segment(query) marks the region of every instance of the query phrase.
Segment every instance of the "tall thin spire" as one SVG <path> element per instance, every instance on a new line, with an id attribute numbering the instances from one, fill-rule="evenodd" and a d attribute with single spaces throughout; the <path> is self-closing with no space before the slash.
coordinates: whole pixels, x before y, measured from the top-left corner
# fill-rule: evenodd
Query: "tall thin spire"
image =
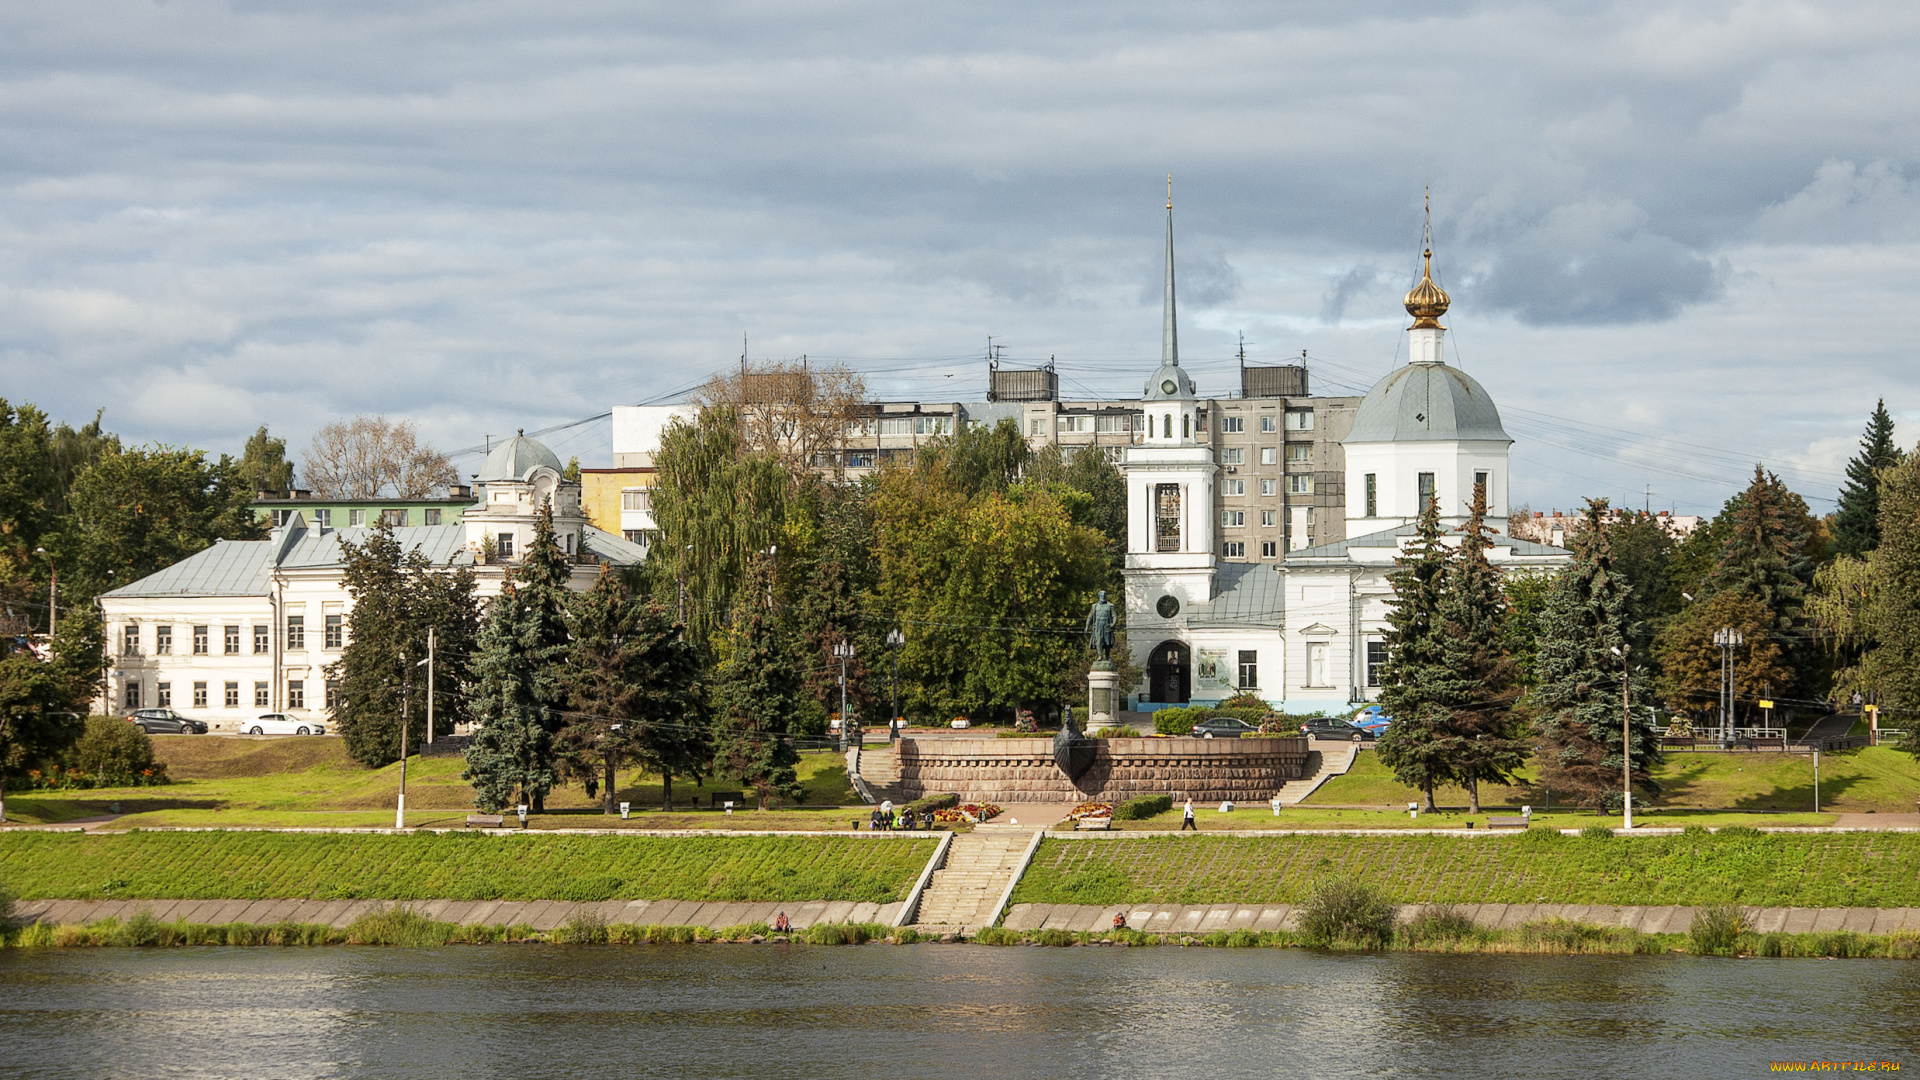
<path id="1" fill-rule="evenodd" d="M 1172 178 L 1170 173 L 1167 179 L 1168 187 L 1164 309 L 1163 318 L 1163 363 L 1178 365 L 1176 313 L 1172 200 Z"/>

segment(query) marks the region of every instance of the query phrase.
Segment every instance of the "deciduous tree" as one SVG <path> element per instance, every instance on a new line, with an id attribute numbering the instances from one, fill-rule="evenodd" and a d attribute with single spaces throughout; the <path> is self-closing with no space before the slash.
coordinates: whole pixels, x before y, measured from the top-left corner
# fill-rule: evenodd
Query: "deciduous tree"
<path id="1" fill-rule="evenodd" d="M 1735 692 L 1750 703 L 1768 688 L 1783 690 L 1794 680 L 1769 610 L 1749 597 L 1725 591 L 1689 607 L 1663 625 L 1654 645 L 1661 665 L 1657 683 L 1660 696 L 1669 709 L 1687 714 L 1712 716 L 1721 694 L 1722 648 L 1715 644 L 1715 634 L 1726 627 L 1739 631 L 1745 643 L 1732 651 Z"/>
<path id="2" fill-rule="evenodd" d="M 209 463 L 201 452 L 160 447 L 142 447 L 106 455 L 77 474 L 68 497 L 70 511 L 49 543 L 62 570 L 63 603 L 78 606 L 105 591 L 168 567 L 221 539 L 254 539 L 263 531 L 245 508 L 247 498 L 231 460 Z"/>
<path id="3" fill-rule="evenodd" d="M 320 428 L 304 456 L 303 479 L 317 495 L 327 498 L 366 499 L 381 497 L 420 499 L 459 480 L 450 458 L 420 441 L 412 421 L 392 421 L 383 416 L 362 414 L 349 421 L 338 421 Z"/>
<path id="4" fill-rule="evenodd" d="M 850 431 L 863 419 L 866 393 L 861 375 L 841 365 L 814 366 L 804 361 L 741 366 L 740 370 L 715 375 L 696 392 L 693 399 L 706 410 L 731 419 L 736 425 L 744 453 L 770 455 L 783 463 L 788 473 L 797 478 L 814 465 L 814 455 L 838 449 Z"/>

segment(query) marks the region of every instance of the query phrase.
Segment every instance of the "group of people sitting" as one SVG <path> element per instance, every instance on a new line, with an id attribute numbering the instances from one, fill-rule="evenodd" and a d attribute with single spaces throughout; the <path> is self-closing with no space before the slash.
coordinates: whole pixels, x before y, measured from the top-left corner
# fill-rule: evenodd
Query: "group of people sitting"
<path id="1" fill-rule="evenodd" d="M 931 812 L 925 811 L 917 813 L 911 809 L 897 810 L 889 799 L 870 813 L 869 828 L 874 831 L 927 830 L 933 828 L 934 818 Z"/>

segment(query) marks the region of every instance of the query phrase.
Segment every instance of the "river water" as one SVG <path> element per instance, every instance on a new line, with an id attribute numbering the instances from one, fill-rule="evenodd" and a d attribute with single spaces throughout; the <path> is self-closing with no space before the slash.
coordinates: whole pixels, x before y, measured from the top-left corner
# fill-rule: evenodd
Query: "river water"
<path id="1" fill-rule="evenodd" d="M 0 1077 L 511 1078 L 691 1077 L 696 1078 L 1060 1078 L 1399 1077 L 1684 1078 L 1762 1075 L 1773 1060 L 1893 1060 L 1920 1072 L 1920 963 L 1882 960 L 1741 960 L 1683 957 L 1574 957 L 1321 954 L 1300 949 L 891 947 L 685 946 L 574 947 L 543 945 L 439 948 L 0 950 Z"/>

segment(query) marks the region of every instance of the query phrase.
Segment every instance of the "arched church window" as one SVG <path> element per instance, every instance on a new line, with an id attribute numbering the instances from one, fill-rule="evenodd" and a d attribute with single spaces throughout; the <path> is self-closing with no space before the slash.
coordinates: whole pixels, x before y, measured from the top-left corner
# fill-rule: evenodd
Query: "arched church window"
<path id="1" fill-rule="evenodd" d="M 1183 413 L 1182 420 L 1182 438 L 1187 439 L 1191 437 L 1190 425 L 1191 417 L 1187 414 Z"/>
<path id="2" fill-rule="evenodd" d="M 1165 439 L 1171 439 L 1171 418 L 1170 414 L 1163 414 L 1163 432 L 1162 437 Z"/>

